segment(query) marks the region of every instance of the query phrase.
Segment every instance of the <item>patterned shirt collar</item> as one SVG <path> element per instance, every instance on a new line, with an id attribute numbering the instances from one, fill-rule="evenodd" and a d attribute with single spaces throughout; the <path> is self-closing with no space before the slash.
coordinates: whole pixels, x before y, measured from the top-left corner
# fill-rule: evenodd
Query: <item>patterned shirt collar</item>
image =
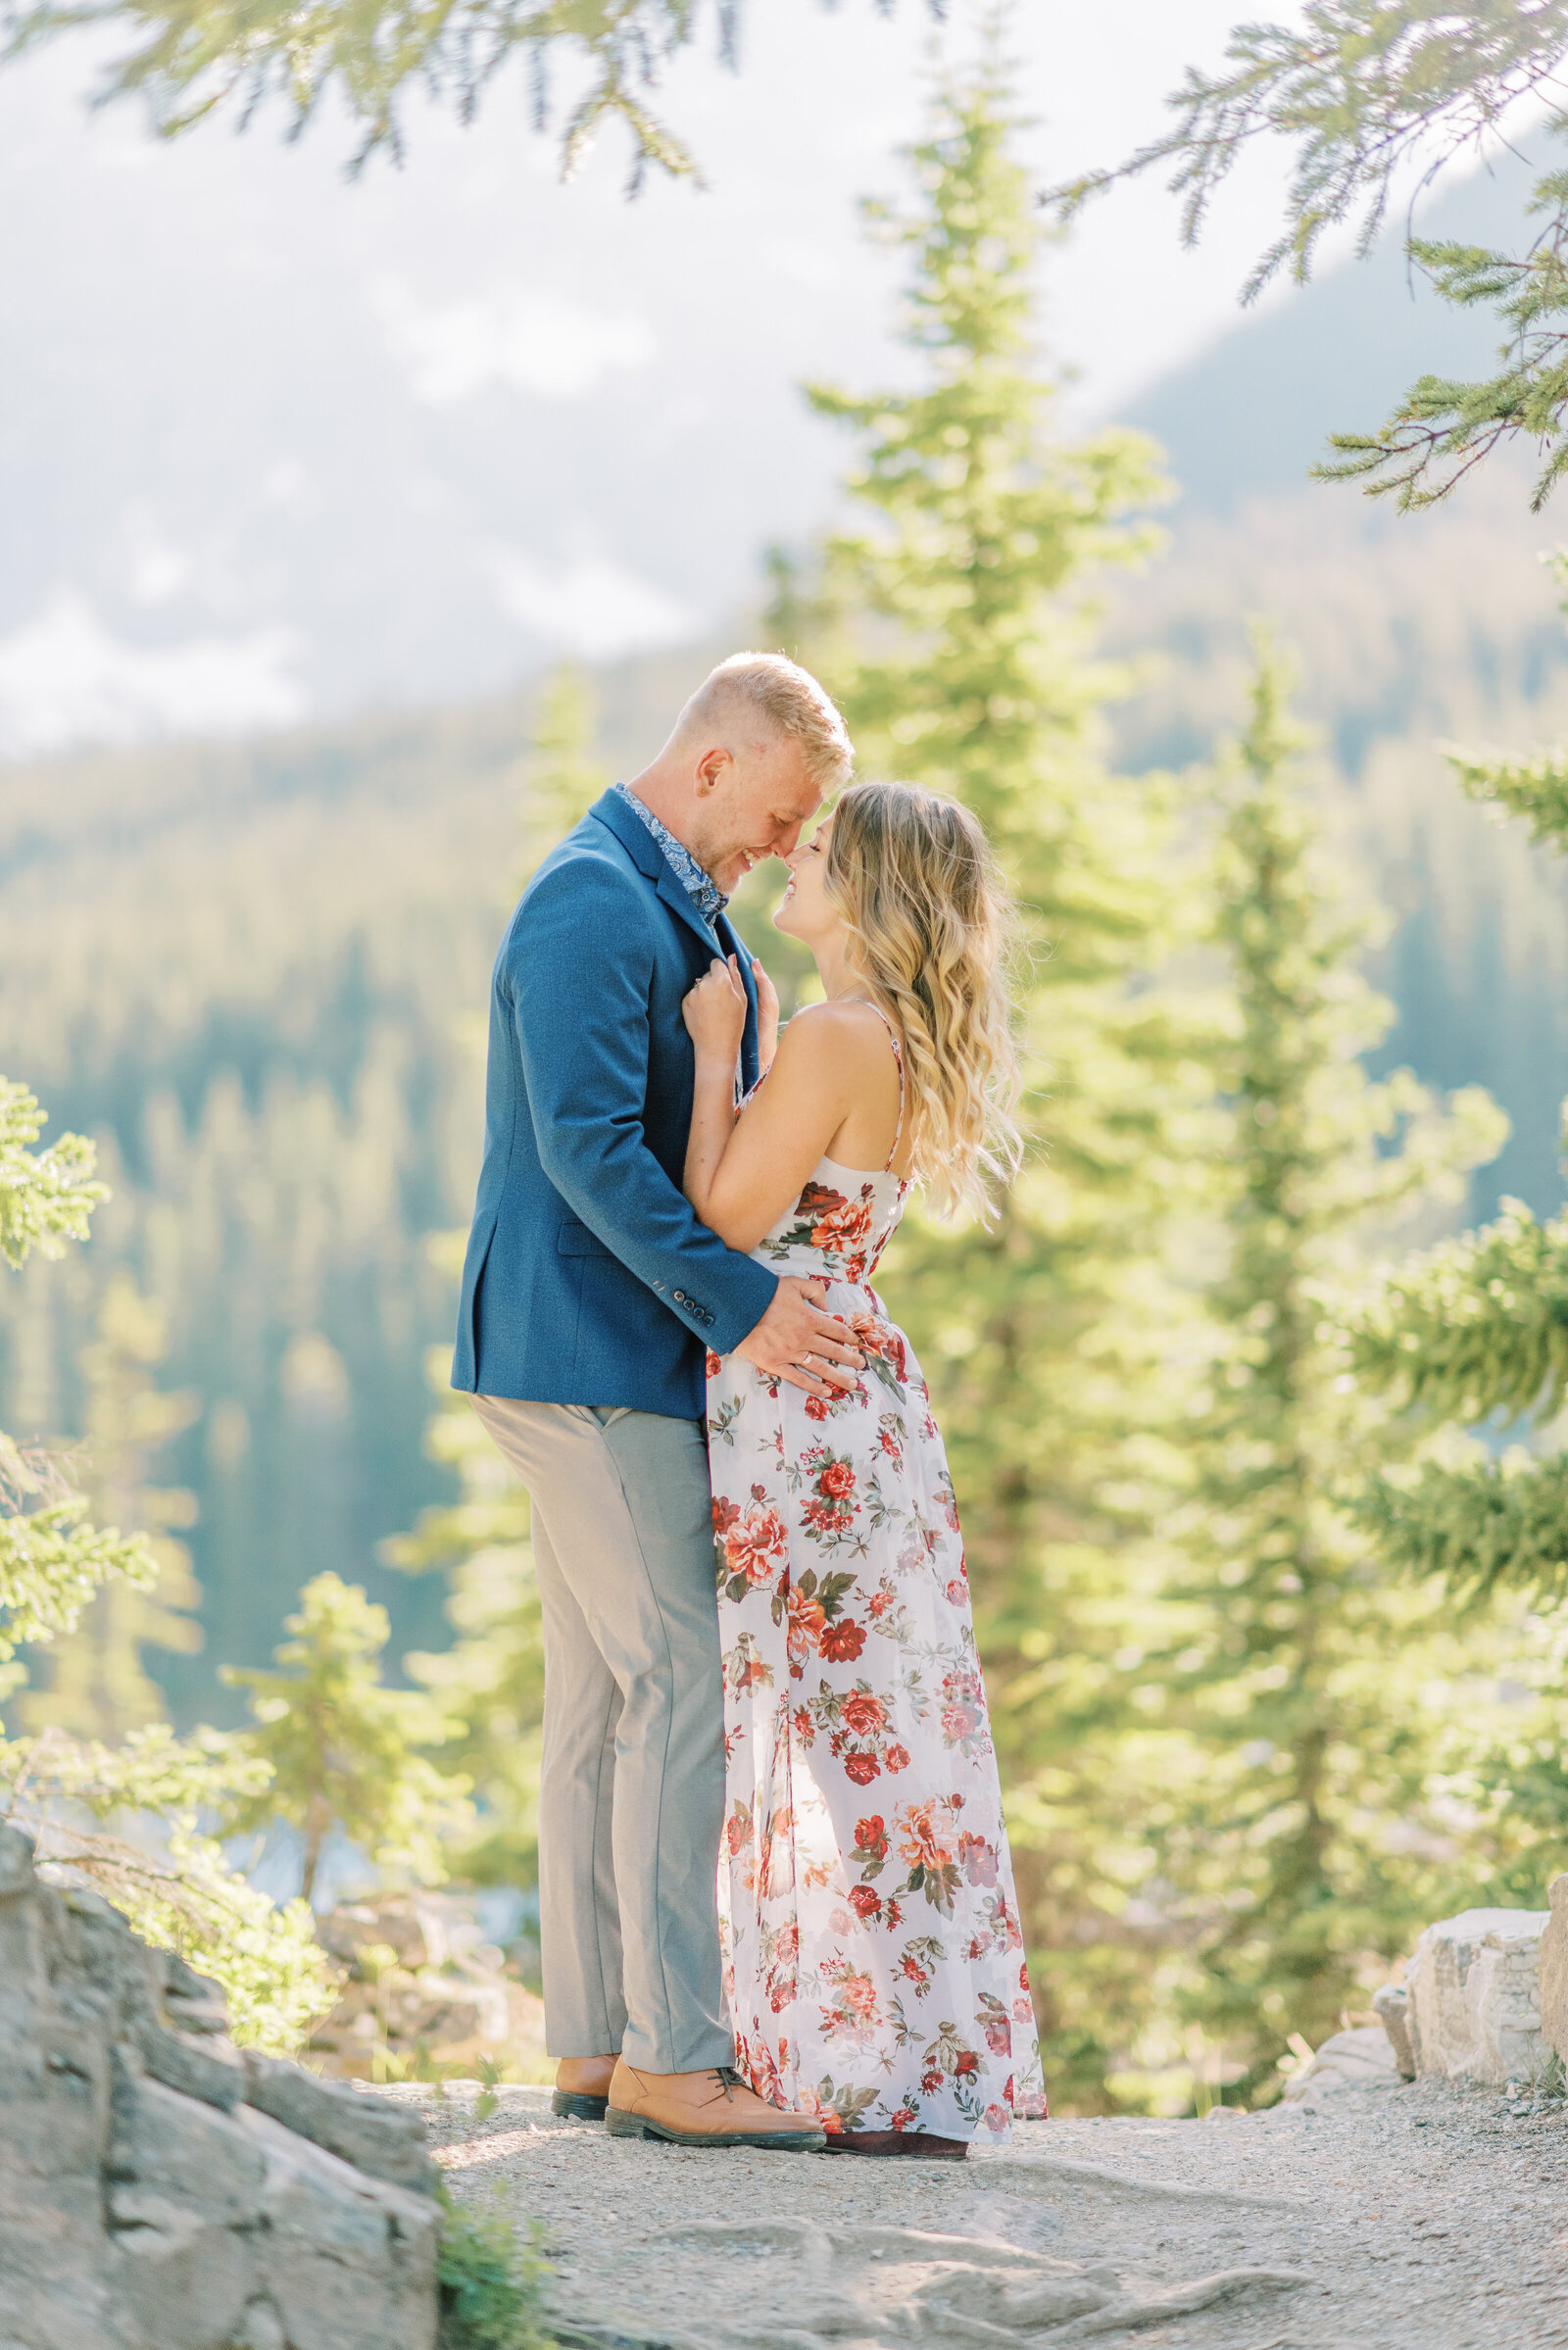
<path id="1" fill-rule="evenodd" d="M 675 875 L 710 926 L 718 915 L 729 900 L 687 848 L 681 844 L 627 785 L 616 782 L 613 790 L 636 813 L 657 843 Z"/>

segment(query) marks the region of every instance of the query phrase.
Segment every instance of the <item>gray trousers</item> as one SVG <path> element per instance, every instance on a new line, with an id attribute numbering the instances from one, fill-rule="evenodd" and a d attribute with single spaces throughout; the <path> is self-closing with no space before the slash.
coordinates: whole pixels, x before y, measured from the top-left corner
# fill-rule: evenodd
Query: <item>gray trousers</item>
<path id="1" fill-rule="evenodd" d="M 724 1801 L 723 1707 L 707 1447 L 703 1423 L 627 1409 L 562 1405 L 475 1395 L 475 1411 L 531 1496 L 533 1545 L 542 1603 L 546 1679 L 539 1837 L 542 1968 L 548 2053 L 558 2058 L 624 2053 L 628 2063 L 655 2074 L 693 2071 L 733 2062 L 734 2042 L 723 2000 L 714 1887 Z"/>

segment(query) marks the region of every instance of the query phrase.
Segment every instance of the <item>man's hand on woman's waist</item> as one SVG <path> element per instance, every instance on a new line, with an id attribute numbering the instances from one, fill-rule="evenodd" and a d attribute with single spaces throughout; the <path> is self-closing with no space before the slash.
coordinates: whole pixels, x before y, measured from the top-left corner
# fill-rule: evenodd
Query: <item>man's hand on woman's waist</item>
<path id="1" fill-rule="evenodd" d="M 843 1321 L 825 1310 L 826 1283 L 786 1275 L 779 1279 L 773 1299 L 757 1327 L 733 1349 L 765 1376 L 779 1378 L 810 1394 L 825 1396 L 853 1390 L 864 1365 L 864 1354 L 853 1342 Z"/>

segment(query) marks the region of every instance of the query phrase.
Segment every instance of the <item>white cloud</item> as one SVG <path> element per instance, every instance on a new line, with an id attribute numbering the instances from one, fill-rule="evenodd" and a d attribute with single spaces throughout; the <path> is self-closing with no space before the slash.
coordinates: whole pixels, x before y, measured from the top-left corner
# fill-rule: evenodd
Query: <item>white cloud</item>
<path id="1" fill-rule="evenodd" d="M 120 745 L 176 734 L 230 733 L 289 722 L 304 714 L 305 696 L 289 669 L 297 648 L 293 632 L 276 627 L 237 637 L 200 636 L 158 648 L 137 648 L 114 636 L 84 600 L 69 591 L 58 595 L 38 617 L 0 641 L 0 757 L 42 755 L 88 743 Z"/>
<path id="2" fill-rule="evenodd" d="M 609 659 L 689 639 L 701 628 L 701 614 L 612 562 L 587 556 L 552 571 L 519 551 L 500 549 L 492 555 L 498 604 L 508 616 L 554 648 L 589 659 Z"/>
<path id="3" fill-rule="evenodd" d="M 130 563 L 129 589 L 133 600 L 144 606 L 156 606 L 176 596 L 190 584 L 194 565 L 186 553 L 153 535 L 148 535 L 137 547 Z"/>
<path id="4" fill-rule="evenodd" d="M 636 316 L 591 310 L 547 291 L 505 285 L 488 294 L 449 303 L 424 304 L 400 278 L 379 279 L 371 296 L 393 348 L 409 368 L 415 398 L 430 405 L 450 405 L 495 384 L 554 400 L 570 398 L 594 389 L 612 369 L 640 368 L 652 361 L 657 350 L 650 328 Z"/>

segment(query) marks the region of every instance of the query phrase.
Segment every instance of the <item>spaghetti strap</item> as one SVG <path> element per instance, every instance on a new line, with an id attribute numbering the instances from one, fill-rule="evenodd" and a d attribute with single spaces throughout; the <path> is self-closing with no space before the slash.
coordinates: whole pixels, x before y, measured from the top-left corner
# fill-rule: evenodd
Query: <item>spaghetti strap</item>
<path id="1" fill-rule="evenodd" d="M 868 999 L 860 999 L 882 1019 L 887 1029 L 899 1078 L 899 1108 L 894 1137 L 882 1172 L 890 1172 L 901 1141 L 906 1102 L 906 1088 L 904 1051 L 894 1023 L 882 1007 Z"/>

